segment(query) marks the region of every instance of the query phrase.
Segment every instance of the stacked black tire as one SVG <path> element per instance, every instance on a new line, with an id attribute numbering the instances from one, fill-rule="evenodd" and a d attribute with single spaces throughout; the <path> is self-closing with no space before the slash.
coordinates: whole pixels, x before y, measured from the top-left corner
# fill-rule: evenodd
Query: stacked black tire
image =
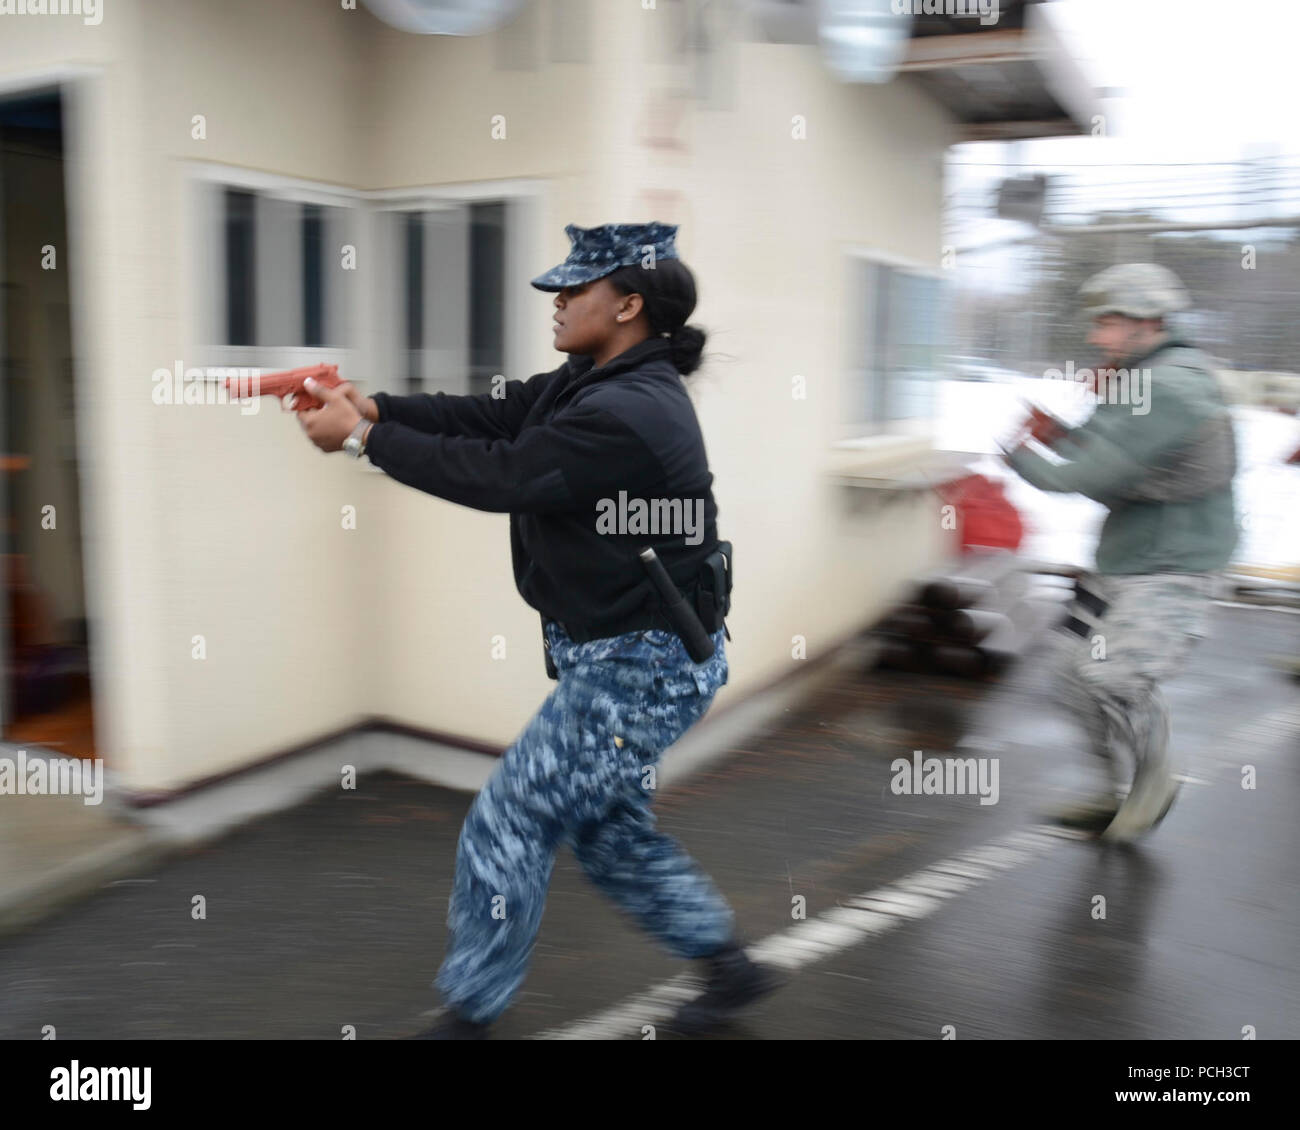
<path id="1" fill-rule="evenodd" d="M 875 629 L 882 645 L 875 666 L 887 669 L 979 679 L 996 678 L 1031 647 L 1042 631 L 1061 620 L 1077 570 L 1038 565 L 1005 551 L 990 551 L 967 556 L 949 569 L 918 582 L 910 600 L 896 610 Z"/>

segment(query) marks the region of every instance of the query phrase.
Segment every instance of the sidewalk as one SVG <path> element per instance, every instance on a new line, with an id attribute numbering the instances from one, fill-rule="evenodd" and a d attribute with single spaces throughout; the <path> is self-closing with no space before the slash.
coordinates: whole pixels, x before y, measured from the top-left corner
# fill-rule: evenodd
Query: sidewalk
<path id="1" fill-rule="evenodd" d="M 170 853 L 170 848 L 158 833 L 123 820 L 110 800 L 87 806 L 81 796 L 6 796 L 0 797 L 0 936 L 16 932 L 116 879 L 146 871 Z"/>

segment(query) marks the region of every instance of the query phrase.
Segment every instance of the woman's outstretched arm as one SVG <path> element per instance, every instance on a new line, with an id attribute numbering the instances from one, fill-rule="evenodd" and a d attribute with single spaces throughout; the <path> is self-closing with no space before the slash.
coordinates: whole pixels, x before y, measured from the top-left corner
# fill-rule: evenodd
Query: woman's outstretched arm
<path id="1" fill-rule="evenodd" d="M 499 394 L 451 395 L 445 393 L 398 395 L 378 391 L 372 397 L 378 409 L 378 421 L 399 423 L 422 433 L 486 439 L 514 439 L 525 416 L 549 381 L 561 372 L 557 370 L 538 374 L 526 381 L 508 381 L 499 390 Z"/>
<path id="2" fill-rule="evenodd" d="M 370 429 L 367 450 L 370 461 L 403 484 L 464 506 L 486 511 L 543 513 L 586 509 L 624 489 L 632 494 L 666 478 L 665 468 L 635 428 L 617 416 L 590 404 L 570 409 L 547 423 L 529 428 L 512 440 L 424 434 L 395 422 L 377 423 Z"/>

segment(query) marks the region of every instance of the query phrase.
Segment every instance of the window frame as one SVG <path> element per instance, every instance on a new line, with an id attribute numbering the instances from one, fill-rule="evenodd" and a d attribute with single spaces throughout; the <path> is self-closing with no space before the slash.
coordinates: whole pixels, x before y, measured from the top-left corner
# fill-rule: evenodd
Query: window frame
<path id="1" fill-rule="evenodd" d="M 396 392 L 405 392 L 404 373 L 387 373 L 388 344 L 383 314 L 399 299 L 395 280 L 379 270 L 380 223 L 392 212 L 452 210 L 476 202 L 503 201 L 508 205 L 504 271 L 506 311 L 503 324 L 503 376 L 519 377 L 526 358 L 537 350 L 536 306 L 521 300 L 545 255 L 542 226 L 548 203 L 548 183 L 538 178 L 513 178 L 371 190 L 211 162 L 194 161 L 185 168 L 188 245 L 184 276 L 191 281 L 184 300 L 185 367 L 256 366 L 268 371 L 320 363 L 336 363 L 366 393 L 380 387 Z M 357 235 L 357 299 L 348 322 L 346 346 L 221 345 L 225 287 L 208 285 L 223 266 L 224 242 L 211 240 L 213 216 L 204 204 L 221 200 L 221 189 L 234 189 L 294 203 L 346 209 L 351 213 Z M 325 327 L 328 334 L 329 301 L 326 287 Z M 466 377 L 469 381 L 467 340 Z"/>
<path id="2" fill-rule="evenodd" d="M 225 314 L 224 240 L 211 241 L 213 207 L 218 208 L 228 188 L 291 204 L 311 204 L 350 211 L 364 232 L 364 194 L 342 186 L 206 162 L 192 162 L 186 170 L 189 246 L 184 277 L 193 281 L 186 287 L 185 314 L 186 367 L 258 367 L 267 371 L 331 362 L 358 372 L 365 351 L 360 345 L 369 298 L 363 255 L 357 255 L 361 311 L 354 314 L 346 335 L 354 339 L 350 346 L 260 345 L 225 345 L 223 325 Z M 322 320 L 326 329 L 329 323 L 328 296 Z M 254 331 L 256 335 L 260 308 L 254 308 Z M 221 286 L 208 285 L 213 278 L 221 278 Z"/>
<path id="3" fill-rule="evenodd" d="M 468 210 L 470 204 L 502 201 L 507 207 L 505 258 L 503 270 L 506 308 L 502 328 L 503 375 L 509 379 L 522 378 L 523 361 L 536 347 L 535 309 L 522 299 L 530 288 L 526 280 L 539 273 L 535 265 L 544 258 L 541 220 L 548 202 L 546 182 L 532 178 L 513 178 L 494 181 L 461 182 L 444 185 L 371 191 L 362 195 L 368 204 L 375 247 L 381 238 L 378 227 L 384 217 L 396 212 L 431 212 Z M 382 310 L 404 308 L 405 296 L 397 291 L 397 282 L 390 270 L 386 278 L 375 278 L 367 292 Z M 384 332 L 377 317 L 370 318 L 367 329 L 374 335 L 369 353 L 374 371 L 382 371 L 386 368 Z M 466 386 L 461 392 L 470 393 L 470 342 L 468 325 L 459 367 L 465 374 Z M 406 392 L 404 371 L 400 391 Z"/>
<path id="4" fill-rule="evenodd" d="M 842 403 L 844 408 L 839 417 L 835 448 L 869 448 L 912 445 L 917 439 L 931 439 L 934 433 L 934 414 L 900 419 L 848 419 L 851 412 L 857 412 L 850 406 L 861 401 L 861 390 L 854 387 L 854 375 L 864 366 L 856 351 L 864 338 L 856 318 L 856 305 L 859 295 L 859 270 L 865 263 L 940 283 L 941 288 L 945 277 L 943 271 L 935 265 L 894 253 L 873 245 L 849 244 L 843 248 L 844 264 L 846 323 L 842 359 L 844 378 Z M 933 346 L 936 358 L 940 355 L 942 344 L 937 333 Z M 878 344 L 873 340 L 870 347 L 874 350 Z"/>

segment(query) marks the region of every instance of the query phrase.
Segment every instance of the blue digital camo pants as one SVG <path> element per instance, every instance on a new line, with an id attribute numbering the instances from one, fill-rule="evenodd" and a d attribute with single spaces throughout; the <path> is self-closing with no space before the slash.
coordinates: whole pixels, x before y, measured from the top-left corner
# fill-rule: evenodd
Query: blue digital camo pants
<path id="1" fill-rule="evenodd" d="M 1160 684 L 1181 671 L 1197 642 L 1206 636 L 1217 574 L 1088 575 L 1082 582 L 1110 605 L 1102 616 L 1091 619 L 1086 637 L 1061 633 L 1063 652 L 1058 689 L 1061 699 L 1085 728 L 1091 752 L 1106 765 L 1112 794 L 1117 797 L 1130 787 L 1111 829 L 1117 834 L 1138 834 L 1158 818 L 1176 787 L 1175 776 L 1179 768 L 1171 746 L 1171 718 Z"/>
<path id="2" fill-rule="evenodd" d="M 488 1022 L 505 1010 L 524 979 L 559 844 L 568 843 L 589 879 L 678 957 L 706 957 L 733 938 L 732 911 L 712 882 L 674 840 L 658 831 L 650 807 L 654 795 L 651 769 L 670 745 L 703 716 L 728 674 L 723 631 L 714 634 L 715 654 L 703 664 L 694 664 L 677 635 L 662 630 L 641 631 L 582 644 L 574 644 L 557 624 L 547 622 L 545 630 L 559 678 L 557 686 L 506 753 L 470 809 L 460 834 L 448 919 L 448 951 L 434 983 L 451 1006 L 470 1020 Z"/>

